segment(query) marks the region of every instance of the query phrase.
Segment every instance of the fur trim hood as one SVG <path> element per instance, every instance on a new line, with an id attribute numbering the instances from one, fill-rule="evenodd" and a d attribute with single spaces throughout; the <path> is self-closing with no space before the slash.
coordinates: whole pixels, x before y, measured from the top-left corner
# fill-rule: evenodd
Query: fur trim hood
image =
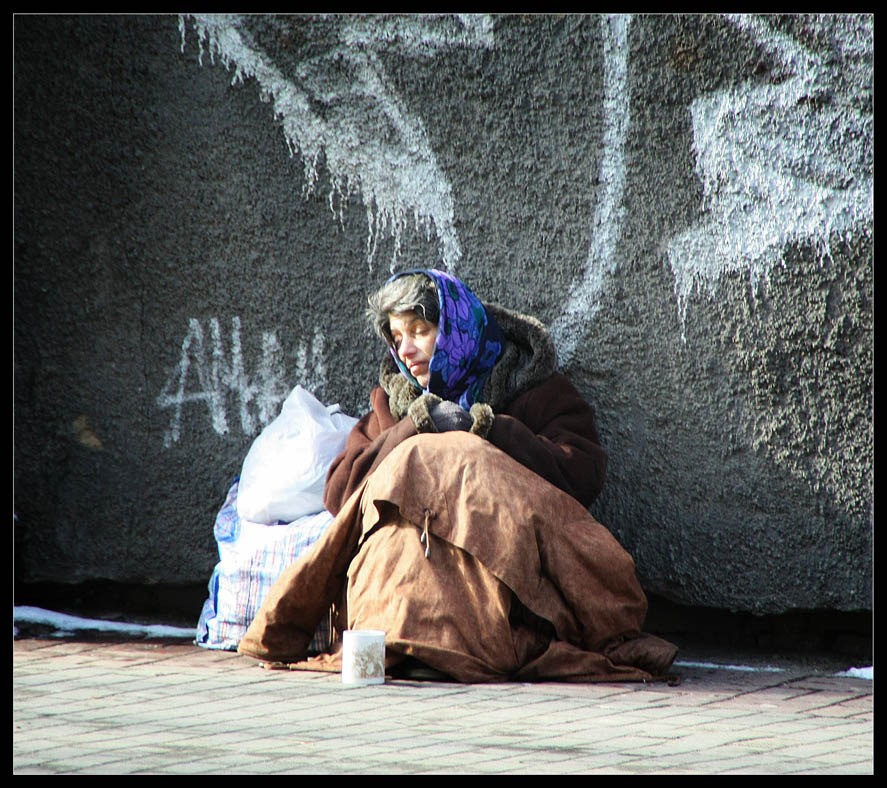
<path id="1" fill-rule="evenodd" d="M 557 357 L 554 342 L 545 326 L 536 318 L 506 308 L 496 304 L 484 304 L 485 308 L 496 321 L 506 338 L 505 348 L 484 388 L 483 401 L 489 405 L 494 413 L 500 411 L 517 396 L 546 380 L 557 371 Z M 380 367 L 379 384 L 388 395 L 390 409 L 393 417 L 398 421 L 408 414 L 410 407 L 422 394 L 400 372 L 390 354 L 386 352 Z"/>

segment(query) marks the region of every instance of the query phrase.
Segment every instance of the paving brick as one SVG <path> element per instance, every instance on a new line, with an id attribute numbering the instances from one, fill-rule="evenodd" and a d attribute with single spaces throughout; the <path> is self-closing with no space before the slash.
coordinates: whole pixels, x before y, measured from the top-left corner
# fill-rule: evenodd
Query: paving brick
<path id="1" fill-rule="evenodd" d="M 390 681 L 375 687 L 347 688 L 336 674 L 264 670 L 235 654 L 179 644 L 50 642 L 22 639 L 14 642 L 13 764 L 14 774 L 639 774 L 872 773 L 873 753 L 871 682 L 825 676 L 760 674 L 749 676 L 722 670 L 690 670 L 679 688 L 656 684 L 517 684 L 459 685 L 455 683 Z"/>

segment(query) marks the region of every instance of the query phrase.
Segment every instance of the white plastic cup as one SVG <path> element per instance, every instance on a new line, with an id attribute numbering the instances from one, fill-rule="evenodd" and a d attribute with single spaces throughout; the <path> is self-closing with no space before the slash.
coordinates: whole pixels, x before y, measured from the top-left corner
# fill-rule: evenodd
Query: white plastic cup
<path id="1" fill-rule="evenodd" d="M 346 684 L 360 685 L 381 684 L 385 679 L 385 632 L 377 630 L 345 630 L 343 634 L 342 673 L 342 682 Z"/>

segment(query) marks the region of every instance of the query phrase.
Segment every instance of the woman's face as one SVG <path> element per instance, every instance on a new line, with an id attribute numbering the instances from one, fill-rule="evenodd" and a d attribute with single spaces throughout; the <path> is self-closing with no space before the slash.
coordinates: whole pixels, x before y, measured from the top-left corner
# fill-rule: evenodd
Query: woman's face
<path id="1" fill-rule="evenodd" d="M 433 354 L 438 331 L 437 326 L 427 321 L 413 311 L 404 313 L 389 313 L 390 330 L 395 349 L 400 359 L 423 388 L 427 388 L 430 378 L 430 362 Z"/>

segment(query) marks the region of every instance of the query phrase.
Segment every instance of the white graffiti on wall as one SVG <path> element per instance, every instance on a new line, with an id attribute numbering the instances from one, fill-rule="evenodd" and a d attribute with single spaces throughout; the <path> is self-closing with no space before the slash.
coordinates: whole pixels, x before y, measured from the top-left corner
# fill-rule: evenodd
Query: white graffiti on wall
<path id="1" fill-rule="evenodd" d="M 204 49 L 234 71 L 233 83 L 254 78 L 265 100 L 271 100 L 292 154 L 300 154 L 305 168 L 306 192 L 311 193 L 318 180 L 317 166 L 322 155 L 334 186 L 329 195 L 330 209 L 341 219 L 342 207 L 353 193 L 360 192 L 368 217 L 367 258 L 372 263 L 381 235 L 390 233 L 394 241 L 391 270 L 395 265 L 409 217 L 413 219 L 416 229 L 438 237 L 442 261 L 454 271 L 462 253 L 454 222 L 454 208 L 450 184 L 437 162 L 421 119 L 408 110 L 388 78 L 379 57 L 379 49 L 396 47 L 413 56 L 426 56 L 451 46 L 490 46 L 492 24 L 486 16 L 450 16 L 428 15 L 394 16 L 324 15 L 319 22 L 335 26 L 338 42 L 326 51 L 299 63 L 290 79 L 256 43 L 241 17 L 226 15 L 191 15 L 179 17 L 183 52 L 188 21 L 198 33 L 201 64 Z"/>
<path id="2" fill-rule="evenodd" d="M 581 284 L 570 288 L 570 295 L 561 314 L 552 325 L 552 331 L 558 342 L 560 359 L 568 363 L 584 333 L 584 325 L 593 318 L 600 305 L 600 297 L 615 269 L 624 211 L 623 198 L 625 183 L 625 141 L 630 119 L 630 93 L 628 85 L 628 36 L 631 17 L 627 15 L 602 16 L 604 78 L 602 155 L 598 181 L 603 187 L 597 200 L 591 228 L 591 244 Z"/>
<path id="3" fill-rule="evenodd" d="M 232 397 L 236 402 L 237 422 L 243 435 L 253 435 L 278 415 L 280 405 L 290 391 L 283 352 L 275 332 L 262 331 L 261 354 L 254 375 L 250 378 L 244 364 L 241 337 L 241 320 L 236 316 L 231 319 L 230 337 L 227 348 L 220 321 L 216 318 L 208 319 L 209 335 L 207 339 L 203 323 L 192 317 L 182 343 L 179 362 L 157 399 L 158 407 L 172 410 L 169 428 L 164 436 L 164 445 L 168 448 L 179 440 L 182 434 L 182 418 L 185 405 L 198 405 L 205 408 L 215 433 L 222 435 L 229 433 L 229 401 Z M 309 391 L 322 384 L 326 376 L 323 360 L 323 337 L 318 331 L 298 344 L 295 353 L 296 377 Z"/>
<path id="4" fill-rule="evenodd" d="M 302 155 L 309 192 L 317 181 L 317 161 L 323 152 L 337 192 L 340 207 L 354 191 L 362 192 L 368 220 L 367 256 L 372 262 L 380 234 L 390 231 L 395 241 L 393 271 L 407 215 L 413 214 L 417 226 L 438 234 L 443 264 L 454 273 L 462 254 L 455 228 L 451 186 L 436 162 L 421 120 L 406 111 L 386 77 L 376 52 L 382 47 L 395 47 L 412 56 L 432 55 L 453 46 L 489 47 L 493 46 L 492 19 L 486 15 L 343 16 L 337 33 L 340 46 L 301 63 L 290 81 L 253 42 L 238 16 L 215 15 L 179 17 L 184 50 L 187 20 L 197 32 L 202 54 L 205 45 L 211 57 L 218 55 L 226 67 L 235 69 L 234 82 L 254 77 L 266 98 L 272 99 L 292 153 Z M 605 76 L 603 105 L 604 129 L 599 183 L 604 184 L 592 220 L 590 250 L 585 263 L 581 286 L 570 288 L 570 299 L 552 331 L 559 340 L 561 359 L 569 360 L 581 338 L 579 328 L 595 315 L 601 294 L 614 270 L 622 220 L 625 177 L 624 147 L 630 114 L 627 78 L 629 14 L 601 17 Z M 325 106 L 325 120 L 310 108 L 312 100 Z M 330 206 L 335 214 L 335 194 L 330 193 Z M 343 77 L 343 63 L 350 67 L 349 76 Z"/>
<path id="5" fill-rule="evenodd" d="M 849 23 L 833 27 L 844 60 L 837 67 L 771 26 L 769 19 L 735 14 L 724 19 L 741 30 L 774 59 L 778 70 L 768 83 L 747 82 L 699 97 L 690 106 L 697 171 L 703 191 L 701 222 L 669 240 L 667 251 L 683 338 L 689 297 L 703 286 L 711 292 L 726 272 L 746 271 L 753 289 L 763 281 L 791 242 L 813 242 L 827 255 L 832 235 L 870 224 L 873 216 L 872 114 L 858 109 L 857 93 L 866 91 L 873 56 L 872 17 L 847 15 Z M 455 227 L 451 185 L 437 164 L 421 119 L 406 109 L 380 63 L 379 52 L 390 47 L 415 57 L 433 55 L 454 46 L 492 47 L 493 21 L 485 15 L 323 15 L 335 31 L 335 43 L 325 52 L 300 62 L 288 79 L 254 41 L 240 16 L 181 16 L 182 50 L 188 20 L 197 32 L 202 60 L 204 49 L 235 71 L 233 82 L 254 78 L 280 118 L 291 151 L 303 157 L 307 190 L 315 187 L 319 158 L 324 155 L 334 186 L 329 205 L 340 218 L 344 202 L 355 192 L 361 192 L 368 216 L 367 256 L 372 261 L 380 236 L 389 231 L 395 240 L 394 264 L 408 215 L 439 239 L 443 264 L 454 272 L 462 254 Z M 604 78 L 599 189 L 590 228 L 590 246 L 578 285 L 571 286 L 562 313 L 552 327 L 563 361 L 569 362 L 616 271 L 623 224 L 626 177 L 625 146 L 631 118 L 631 93 L 628 75 L 630 15 L 600 16 Z"/>
<path id="6" fill-rule="evenodd" d="M 672 239 L 667 251 L 674 278 L 678 311 L 683 333 L 688 297 L 702 286 L 711 291 L 724 273 L 736 270 L 747 271 L 753 291 L 766 280 L 772 267 L 783 262 L 783 249 L 790 243 L 812 243 L 826 258 L 832 236 L 870 225 L 873 219 L 873 153 L 867 141 L 873 140 L 873 115 L 860 111 L 855 100 L 867 90 L 873 52 L 873 18 L 865 15 L 843 17 L 834 27 L 843 61 L 839 64 L 825 61 L 788 36 L 773 30 L 767 20 L 743 15 L 727 17 L 732 24 L 752 36 L 758 45 L 775 60 L 780 71 L 769 84 L 742 83 L 697 98 L 691 107 L 697 173 L 703 188 L 703 221 Z"/>

